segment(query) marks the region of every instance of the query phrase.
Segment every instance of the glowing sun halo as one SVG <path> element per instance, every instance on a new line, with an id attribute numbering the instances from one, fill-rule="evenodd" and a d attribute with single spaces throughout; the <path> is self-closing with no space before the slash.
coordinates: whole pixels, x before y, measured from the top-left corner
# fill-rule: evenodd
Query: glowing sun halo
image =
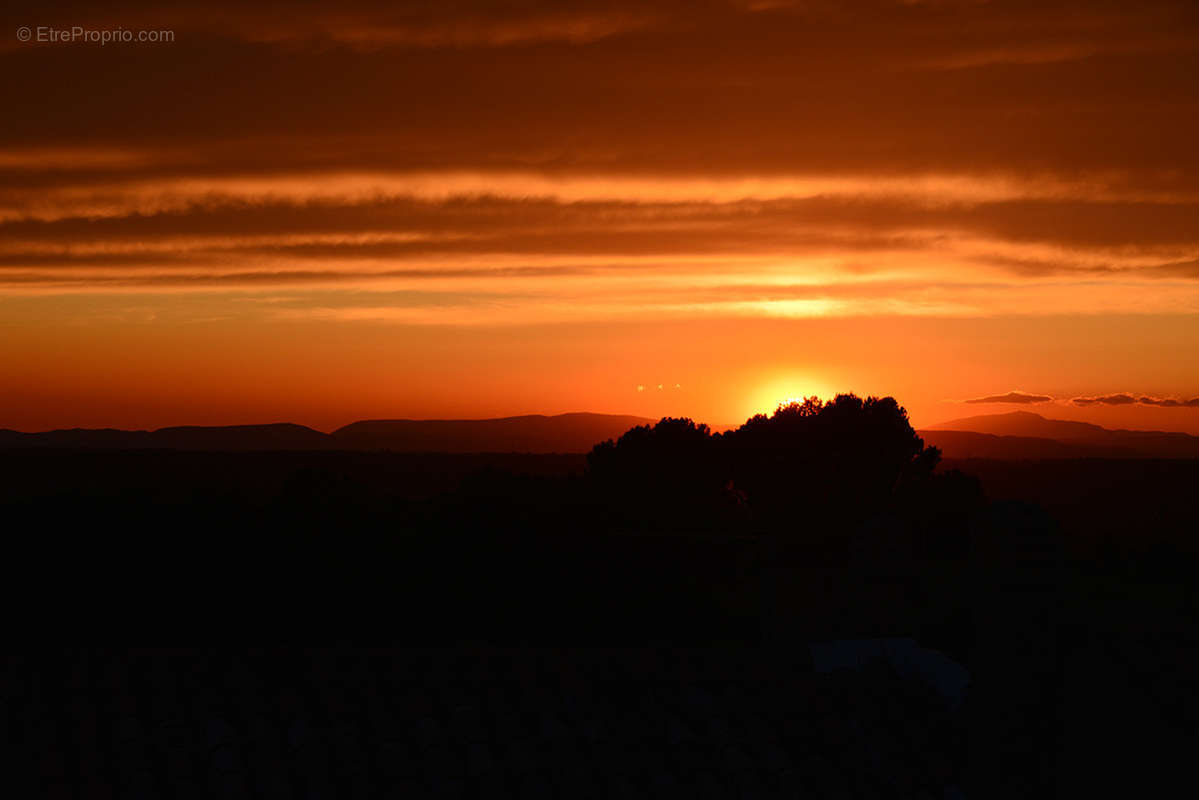
<path id="1" fill-rule="evenodd" d="M 781 405 L 793 403 L 802 403 L 807 397 L 816 396 L 824 400 L 830 399 L 835 393 L 825 382 L 802 375 L 784 375 L 764 382 L 754 391 L 749 399 L 748 410 L 749 415 L 760 413 L 770 415 Z"/>

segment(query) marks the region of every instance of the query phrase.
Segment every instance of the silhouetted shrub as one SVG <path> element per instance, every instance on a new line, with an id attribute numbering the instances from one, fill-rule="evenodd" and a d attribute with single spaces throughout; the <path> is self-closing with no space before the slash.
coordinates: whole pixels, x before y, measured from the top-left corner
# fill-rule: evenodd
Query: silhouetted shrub
<path id="1" fill-rule="evenodd" d="M 844 393 L 825 405 L 817 398 L 780 407 L 769 419 L 761 414 L 720 438 L 734 485 L 745 490 L 755 512 L 769 516 L 772 522 L 799 513 L 856 519 L 874 510 L 889 499 L 901 478 L 911 480 L 931 473 L 938 459 L 934 450 L 926 450 L 910 424 L 905 410 L 892 398 L 862 398 Z"/>
<path id="2" fill-rule="evenodd" d="M 751 514 L 756 528 L 774 532 L 802 525 L 810 529 L 814 523 L 849 528 L 892 499 L 898 485 L 928 480 L 940 457 L 935 448 L 926 448 L 909 423 L 906 412 L 892 397 L 864 399 L 845 393 L 826 404 L 815 398 L 779 407 L 772 416 L 756 415 L 735 431 L 715 435 L 688 419 L 663 419 L 654 426 L 635 427 L 618 440 L 598 444 L 587 458 L 590 477 L 619 506 L 656 522 L 683 519 L 693 523 L 699 517 L 711 524 L 747 521 Z"/>
<path id="3" fill-rule="evenodd" d="M 717 442 L 707 425 L 697 424 L 689 419 L 664 418 L 652 426 L 639 426 L 629 430 L 616 441 L 609 440 L 594 447 L 587 459 L 588 472 L 596 491 L 602 493 L 622 524 L 688 527 L 709 525 L 720 508 L 735 506 L 723 493 L 728 476 L 718 456 Z"/>

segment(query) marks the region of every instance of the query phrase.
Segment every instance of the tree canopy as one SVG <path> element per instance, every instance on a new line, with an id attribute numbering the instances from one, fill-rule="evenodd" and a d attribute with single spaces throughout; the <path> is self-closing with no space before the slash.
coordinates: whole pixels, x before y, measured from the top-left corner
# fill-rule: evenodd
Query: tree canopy
<path id="1" fill-rule="evenodd" d="M 843 393 L 826 403 L 815 397 L 778 407 L 772 415 L 757 414 L 735 430 L 713 434 L 708 427 L 688 419 L 664 418 L 654 425 L 636 426 L 617 439 L 598 444 L 587 457 L 590 476 L 636 500 L 641 511 L 663 505 L 676 508 L 684 500 L 695 513 L 744 500 L 757 520 L 793 517 L 798 513 L 825 518 L 838 515 L 857 517 L 886 503 L 902 483 L 928 478 L 940 458 L 936 448 L 927 448 L 911 426 L 905 410 L 891 397 L 861 397 Z"/>

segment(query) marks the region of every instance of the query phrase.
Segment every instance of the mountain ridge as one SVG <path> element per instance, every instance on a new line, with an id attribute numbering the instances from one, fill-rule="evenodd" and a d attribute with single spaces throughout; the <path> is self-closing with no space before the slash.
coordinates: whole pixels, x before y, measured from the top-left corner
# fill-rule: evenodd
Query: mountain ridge
<path id="1" fill-rule="evenodd" d="M 482 419 L 368 419 L 350 423 L 327 433 L 295 423 L 219 426 L 172 426 L 151 430 L 134 430 L 73 428 L 31 433 L 0 429 L 0 448 L 125 449 L 212 451 L 326 450 L 461 453 L 587 453 L 597 443 L 617 437 L 636 425 L 654 424 L 654 419 L 628 415 L 571 412 L 557 415 L 534 414 Z M 1026 411 L 954 419 L 916 431 L 928 444 L 940 448 L 945 458 L 1045 459 L 1050 458 L 1199 458 L 1199 437 L 1179 432 L 1109 429 L 1089 423 L 1048 418 Z"/>
<path id="2" fill-rule="evenodd" d="M 1091 453 L 1073 457 L 1112 457 L 1199 458 L 1199 438 L 1182 432 L 1111 429 L 1085 422 L 1052 419 L 1029 411 L 1015 411 L 1001 414 L 975 416 L 952 420 L 924 428 L 918 432 L 934 445 L 938 440 L 946 443 L 945 452 L 959 452 L 963 446 L 992 450 L 997 446 L 1011 449 L 1012 443 L 999 444 L 975 438 L 948 435 L 966 433 L 998 437 L 1050 441 L 1073 446 L 1081 453 Z M 1048 446 L 1030 441 L 1029 448 L 1043 450 Z"/>
<path id="3" fill-rule="evenodd" d="M 71 428 L 29 433 L 0 428 L 0 448 L 135 449 L 234 451 L 277 450 L 392 450 L 398 452 L 477 452 L 584 453 L 598 442 L 619 436 L 633 426 L 655 422 L 646 417 L 576 412 L 558 415 L 532 415 L 472 420 L 360 420 L 327 433 L 295 423 L 219 426 L 172 426 L 151 430 L 136 430 Z"/>
<path id="4" fill-rule="evenodd" d="M 617 437 L 634 426 L 655 422 L 649 418 L 576 412 L 561 415 L 528 415 L 478 420 L 366 420 L 353 423 L 331 432 L 333 439 L 354 449 L 385 449 L 406 452 L 422 451 L 455 452 L 477 452 L 482 441 L 490 452 L 587 452 L 598 442 Z"/>

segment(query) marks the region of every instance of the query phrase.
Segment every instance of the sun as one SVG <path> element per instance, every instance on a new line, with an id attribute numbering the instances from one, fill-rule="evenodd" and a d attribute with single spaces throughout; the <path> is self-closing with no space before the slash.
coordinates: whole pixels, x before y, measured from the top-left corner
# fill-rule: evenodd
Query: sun
<path id="1" fill-rule="evenodd" d="M 781 405 L 786 405 L 794 402 L 801 403 L 808 397 L 815 396 L 827 401 L 837 394 L 828 383 L 809 375 L 784 374 L 764 380 L 751 394 L 748 400 L 746 410 L 748 417 L 758 413 L 770 415 Z"/>

